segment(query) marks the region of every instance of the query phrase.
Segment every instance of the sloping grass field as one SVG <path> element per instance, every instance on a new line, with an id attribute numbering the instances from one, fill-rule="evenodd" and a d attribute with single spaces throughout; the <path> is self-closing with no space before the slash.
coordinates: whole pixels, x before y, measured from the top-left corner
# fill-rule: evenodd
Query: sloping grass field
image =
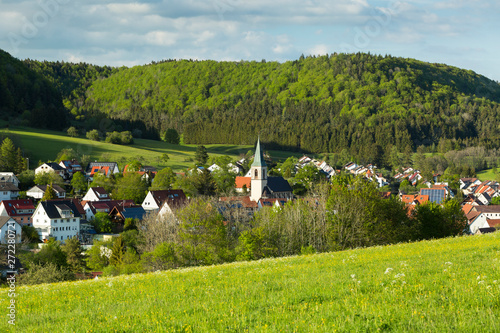
<path id="1" fill-rule="evenodd" d="M 92 141 L 85 138 L 73 138 L 62 132 L 24 128 L 12 128 L 7 130 L 1 130 L 0 134 L 9 135 L 13 137 L 16 144 L 21 146 L 23 150 L 31 156 L 31 168 L 35 167 L 39 160 L 44 162 L 55 159 L 58 153 L 65 148 L 72 148 L 79 153 L 90 156 L 91 160 L 98 160 L 117 161 L 122 168 L 128 162 L 134 159 L 139 159 L 143 165 L 152 165 L 159 169 L 169 166 L 176 172 L 193 166 L 196 149 L 196 145 L 175 145 L 160 141 L 141 139 L 134 139 L 134 145 L 119 145 L 102 142 Z M 256 147 L 249 145 L 222 145 L 205 145 L 210 156 L 227 155 L 235 159 Z M 269 152 L 274 159 L 284 160 L 289 156 L 301 156 L 301 154 L 288 152 L 271 150 Z M 163 153 L 168 153 L 170 160 L 166 163 L 159 159 Z"/>
<path id="2" fill-rule="evenodd" d="M 16 327 L 21 332 L 140 332 L 144 331 L 189 332 L 367 332 L 385 331 L 406 332 L 500 332 L 500 232 L 488 235 L 463 237 L 321 254 L 235 263 L 218 266 L 193 268 L 66 283 L 17 287 Z M 0 308 L 6 315 L 9 299 L 5 288 L 1 293 Z M 1 315 L 0 331 L 5 332 L 9 327 L 6 316 Z"/>

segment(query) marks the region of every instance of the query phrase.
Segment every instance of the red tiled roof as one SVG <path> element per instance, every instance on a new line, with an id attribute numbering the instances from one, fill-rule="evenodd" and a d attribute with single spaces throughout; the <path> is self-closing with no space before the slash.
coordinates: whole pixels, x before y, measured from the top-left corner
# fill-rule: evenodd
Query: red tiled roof
<path id="1" fill-rule="evenodd" d="M 490 227 L 496 228 L 500 227 L 500 219 L 487 219 L 487 222 Z"/>
<path id="2" fill-rule="evenodd" d="M 247 208 L 258 208 L 258 203 L 251 200 L 249 196 L 235 196 L 233 197 L 221 197 L 220 196 L 219 201 L 224 202 L 237 202 L 241 203 L 242 207 Z"/>
<path id="3" fill-rule="evenodd" d="M 17 200 L 4 200 L 0 203 L 4 206 L 6 211 L 9 216 L 20 216 L 31 215 L 34 213 L 24 213 L 20 214 L 16 212 L 19 210 L 26 210 L 30 209 L 35 210 L 35 207 L 31 199 L 21 199 Z"/>
<path id="4" fill-rule="evenodd" d="M 467 204 L 469 203 L 462 205 L 462 209 L 465 215 L 469 214 L 472 209 L 474 206 L 471 204 Z"/>
<path id="5" fill-rule="evenodd" d="M 249 189 L 251 188 L 251 177 L 247 177 L 237 176 L 235 179 L 235 187 L 238 188 L 243 188 L 243 184 L 244 185 Z"/>

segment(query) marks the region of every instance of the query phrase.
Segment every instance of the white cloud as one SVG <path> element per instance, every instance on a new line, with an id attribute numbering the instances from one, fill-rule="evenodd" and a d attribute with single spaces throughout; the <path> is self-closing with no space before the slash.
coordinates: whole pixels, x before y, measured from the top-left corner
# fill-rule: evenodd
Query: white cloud
<path id="1" fill-rule="evenodd" d="M 324 44 L 319 44 L 317 45 L 316 45 L 307 51 L 308 54 L 313 55 L 323 55 L 328 54 L 328 46 Z"/>
<path id="2" fill-rule="evenodd" d="M 148 33 L 147 33 L 145 37 L 148 42 L 153 45 L 164 46 L 169 46 L 174 45 L 177 41 L 178 34 L 167 31 L 153 31 Z"/>
<path id="3" fill-rule="evenodd" d="M 109 10 L 112 14 L 113 13 L 121 15 L 136 15 L 145 14 L 149 13 L 151 9 L 150 5 L 146 4 L 134 3 L 112 3 L 105 6 L 109 9 Z"/>

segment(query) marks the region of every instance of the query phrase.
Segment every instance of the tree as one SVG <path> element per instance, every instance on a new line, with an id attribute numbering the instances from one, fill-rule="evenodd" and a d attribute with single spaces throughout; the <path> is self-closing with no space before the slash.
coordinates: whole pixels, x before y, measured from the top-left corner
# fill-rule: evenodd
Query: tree
<path id="1" fill-rule="evenodd" d="M 201 145 L 197 147 L 195 155 L 195 160 L 198 165 L 206 165 L 209 156 L 205 146 Z"/>
<path id="2" fill-rule="evenodd" d="M 12 140 L 8 137 L 4 139 L 0 148 L 0 171 L 18 172 L 18 158 L 16 148 Z"/>
<path id="3" fill-rule="evenodd" d="M 176 175 L 172 170 L 172 169 L 167 167 L 159 171 L 158 172 L 153 180 L 151 185 L 150 190 L 167 190 L 172 188 L 172 186 L 176 180 Z"/>
<path id="4" fill-rule="evenodd" d="M 124 131 L 120 133 L 121 137 L 121 144 L 127 145 L 128 144 L 133 144 L 134 142 L 133 136 L 131 132 L 129 131 Z"/>
<path id="5" fill-rule="evenodd" d="M 109 265 L 109 262 L 112 252 L 111 248 L 112 244 L 110 241 L 105 242 L 96 240 L 94 239 L 93 245 L 91 249 L 87 251 L 87 257 L 85 260 L 89 268 L 94 271 L 100 271 Z"/>
<path id="6" fill-rule="evenodd" d="M 161 160 L 165 162 L 165 164 L 167 163 L 170 158 L 168 154 L 164 153 L 161 155 Z"/>
<path id="7" fill-rule="evenodd" d="M 97 233 L 108 233 L 112 232 L 113 226 L 113 224 L 107 212 L 97 212 L 94 217 L 94 218 L 91 222 L 91 223 L 94 227 Z"/>
<path id="8" fill-rule="evenodd" d="M 68 128 L 67 133 L 69 136 L 73 137 L 77 137 L 78 135 L 78 130 L 74 127 L 72 126 Z"/>
<path id="9" fill-rule="evenodd" d="M 172 144 L 179 144 L 180 142 L 180 137 L 177 131 L 173 128 L 168 128 L 165 134 L 165 141 Z"/>
<path id="10" fill-rule="evenodd" d="M 57 198 L 57 195 L 51 184 L 47 185 L 47 186 L 43 196 L 41 200 L 44 201 L 52 200 Z"/>
<path id="11" fill-rule="evenodd" d="M 53 184 L 61 186 L 64 186 L 64 181 L 62 177 L 58 174 L 52 171 L 48 172 L 42 172 L 35 175 L 34 182 L 38 185 L 44 185 Z"/>
<path id="12" fill-rule="evenodd" d="M 142 176 L 138 173 L 126 173 L 125 175 L 117 180 L 116 185 L 113 191 L 113 198 L 116 200 L 121 200 L 132 199 L 135 203 L 139 204 L 143 201 L 146 196 L 148 188 L 148 183 L 142 180 Z"/>
<path id="13" fill-rule="evenodd" d="M 192 184 L 196 190 L 198 194 L 210 196 L 215 194 L 217 190 L 217 185 L 213 177 L 208 169 L 204 168 L 201 172 L 196 171 L 199 169 L 193 169 L 192 174 L 188 179 Z"/>
<path id="14" fill-rule="evenodd" d="M 117 267 L 121 265 L 123 261 L 123 257 L 124 251 L 125 250 L 122 237 L 121 236 L 116 238 L 115 239 L 113 243 L 112 252 L 112 253 L 109 259 L 110 264 L 115 266 Z"/>
<path id="15" fill-rule="evenodd" d="M 25 243 L 39 243 L 40 241 L 39 235 L 37 229 L 32 226 L 25 225 L 23 226 L 22 227 L 22 242 Z"/>
<path id="16" fill-rule="evenodd" d="M 132 161 L 128 163 L 127 170 L 127 172 L 137 172 L 141 170 L 143 166 L 138 160 L 132 160 Z"/>
<path id="17" fill-rule="evenodd" d="M 76 151 L 72 148 L 63 148 L 58 154 L 56 158 L 56 161 L 59 162 L 63 160 L 70 160 L 77 159 L 78 157 L 78 155 Z"/>
<path id="18" fill-rule="evenodd" d="M 93 175 L 93 180 L 91 184 L 90 183 L 90 187 L 102 187 L 107 191 L 105 192 L 111 193 L 115 187 L 114 179 L 110 177 L 106 177 L 103 173 L 97 173 Z"/>
<path id="19" fill-rule="evenodd" d="M 84 266 L 84 263 L 82 253 L 82 248 L 80 243 L 77 237 L 72 237 L 74 238 L 67 239 L 65 243 L 61 248 L 66 255 L 67 264 L 71 268 L 73 272 L 80 272 Z"/>
<path id="20" fill-rule="evenodd" d="M 26 273 L 20 275 L 19 280 L 20 284 L 30 285 L 48 283 L 54 283 L 66 281 L 71 281 L 75 279 L 74 275 L 68 268 L 60 267 L 53 263 L 49 263 L 44 265 L 40 264 L 32 264 L 29 269 Z"/>
<path id="21" fill-rule="evenodd" d="M 85 177 L 82 172 L 78 172 L 74 173 L 71 181 L 71 185 L 76 193 L 80 193 L 84 192 L 87 188 L 87 181 L 85 178 Z"/>
<path id="22" fill-rule="evenodd" d="M 45 265 L 50 263 L 55 264 L 59 268 L 63 267 L 67 267 L 67 258 L 65 252 L 62 250 L 60 242 L 51 237 L 48 241 L 36 255 L 35 254 L 34 263 L 37 264 Z"/>
<path id="23" fill-rule="evenodd" d="M 89 130 L 86 134 L 86 137 L 90 140 L 95 141 L 99 141 L 100 139 L 99 131 L 95 129 L 90 131 Z"/>

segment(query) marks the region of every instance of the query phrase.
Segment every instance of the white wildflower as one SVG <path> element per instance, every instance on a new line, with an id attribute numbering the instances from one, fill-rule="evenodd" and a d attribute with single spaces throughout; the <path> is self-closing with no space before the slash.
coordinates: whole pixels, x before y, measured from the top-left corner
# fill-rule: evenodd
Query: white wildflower
<path id="1" fill-rule="evenodd" d="M 351 274 L 351 278 L 354 279 L 355 279 L 356 275 L 355 274 Z"/>
<path id="2" fill-rule="evenodd" d="M 448 265 L 452 265 L 452 263 L 451 262 L 447 262 L 444 264 Z"/>
<path id="3" fill-rule="evenodd" d="M 384 274 L 386 274 L 390 273 L 393 269 L 394 268 L 389 268 L 391 267 L 387 268 Z"/>
<path id="4" fill-rule="evenodd" d="M 396 279 L 402 277 L 406 276 L 405 275 L 404 273 L 399 273 L 395 275 L 395 277 Z"/>

